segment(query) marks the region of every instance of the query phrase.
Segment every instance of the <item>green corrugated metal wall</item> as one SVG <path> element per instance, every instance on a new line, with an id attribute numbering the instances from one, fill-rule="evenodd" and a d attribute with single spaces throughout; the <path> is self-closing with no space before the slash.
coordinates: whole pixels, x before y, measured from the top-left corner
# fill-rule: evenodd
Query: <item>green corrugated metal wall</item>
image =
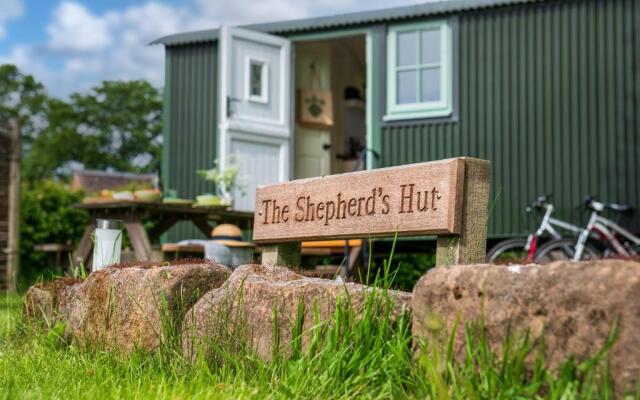
<path id="1" fill-rule="evenodd" d="M 168 111 L 165 122 L 168 129 L 165 134 L 165 146 L 163 178 L 165 189 L 175 189 L 181 198 L 193 198 L 199 194 L 212 191 L 213 187 L 195 174 L 198 169 L 210 168 L 216 155 L 217 93 L 217 53 L 215 43 L 201 44 L 166 48 L 166 81 L 165 112 Z M 167 240 L 173 241 L 179 239 L 201 237 L 199 231 L 189 223 L 181 223 L 169 232 Z"/>
<path id="2" fill-rule="evenodd" d="M 561 215 L 583 224 L 587 216 L 576 212 L 575 207 L 586 194 L 597 194 L 603 199 L 640 205 L 640 3 L 636 0 L 607 0 L 603 1 L 579 1 L 516 6 L 461 14 L 459 20 L 459 97 L 458 122 L 424 125 L 383 127 L 381 135 L 382 163 L 387 166 L 466 155 L 492 160 L 492 192 L 493 210 L 490 216 L 490 235 L 522 234 L 528 228 L 523 208 L 540 193 L 552 192 Z M 631 223 L 636 231 L 640 228 L 638 215 Z"/>
<path id="3" fill-rule="evenodd" d="M 636 0 L 581 0 L 535 3 L 458 13 L 458 118 L 456 122 L 382 126 L 380 134 L 381 164 L 387 166 L 459 156 L 471 156 L 490 159 L 493 163 L 492 206 L 489 231 L 492 236 L 519 234 L 527 231 L 528 221 L 523 208 L 539 194 L 552 191 L 561 216 L 582 224 L 587 216 L 576 212 L 575 207 L 586 194 L 596 194 L 609 201 L 627 202 L 640 207 L 640 2 Z M 215 43 L 194 44 L 167 48 L 166 141 L 164 178 L 167 188 L 177 189 L 180 196 L 189 198 L 211 189 L 195 175 L 195 170 L 208 167 L 215 154 L 217 68 Z M 199 236 L 196 230 L 182 226 L 167 239 Z M 632 229 L 640 231 L 640 219 L 636 213 Z"/>

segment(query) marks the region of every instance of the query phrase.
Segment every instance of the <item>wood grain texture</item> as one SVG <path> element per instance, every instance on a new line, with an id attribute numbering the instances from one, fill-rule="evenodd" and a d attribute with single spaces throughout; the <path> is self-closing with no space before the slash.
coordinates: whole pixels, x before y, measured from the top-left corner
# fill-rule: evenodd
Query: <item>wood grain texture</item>
<path id="1" fill-rule="evenodd" d="M 272 245 L 267 245 L 263 247 L 261 260 L 263 265 L 280 266 L 288 267 L 295 266 L 299 266 L 301 261 L 301 247 L 300 242 L 291 242 L 287 243 L 284 243 Z"/>
<path id="2" fill-rule="evenodd" d="M 443 235 L 437 237 L 436 265 L 440 266 L 480 263 L 485 262 L 486 254 L 486 248 L 488 213 L 488 204 L 490 184 L 490 161 L 470 158 L 464 158 L 464 190 L 461 194 L 462 208 L 461 229 L 459 235 Z"/>
<path id="3" fill-rule="evenodd" d="M 461 158 L 438 161 L 292 181 L 285 183 L 257 188 L 253 238 L 255 242 L 271 243 L 332 238 L 349 238 L 399 235 L 436 234 L 459 234 L 462 228 L 461 210 L 465 161 Z"/>

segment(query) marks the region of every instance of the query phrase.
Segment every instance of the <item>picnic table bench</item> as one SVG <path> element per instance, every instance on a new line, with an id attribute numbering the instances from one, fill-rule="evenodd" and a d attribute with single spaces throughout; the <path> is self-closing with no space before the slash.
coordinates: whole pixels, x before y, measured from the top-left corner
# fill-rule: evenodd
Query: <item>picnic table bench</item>
<path id="1" fill-rule="evenodd" d="M 352 239 L 348 240 L 337 240 L 315 241 L 302 242 L 301 247 L 301 256 L 320 256 L 345 255 L 345 263 L 344 268 L 348 271 L 352 271 L 359 257 L 359 253 L 363 245 L 363 240 L 359 239 Z M 202 257 L 205 251 L 204 246 L 199 244 L 163 243 L 161 249 L 165 255 L 165 259 L 176 259 L 187 256 Z M 263 252 L 259 246 L 254 249 L 255 254 Z M 336 273 L 332 270 L 328 274 Z M 323 275 L 328 275 L 324 271 Z"/>
<path id="2" fill-rule="evenodd" d="M 159 240 L 160 236 L 180 221 L 191 221 L 205 236 L 209 237 L 213 227 L 209 221 L 216 223 L 232 223 L 243 229 L 252 229 L 253 221 L 253 213 L 231 210 L 224 206 L 194 206 L 190 204 L 172 204 L 157 202 L 147 202 L 122 200 L 94 202 L 76 204 L 74 207 L 87 210 L 89 214 L 89 221 L 84 231 L 82 238 L 73 255 L 74 262 L 88 264 L 91 255 L 92 243 L 92 235 L 95 229 L 97 218 L 122 220 L 130 239 L 136 258 L 141 261 L 152 260 L 151 241 Z M 155 226 L 147 232 L 143 226 L 143 221 L 152 220 L 156 222 Z"/>

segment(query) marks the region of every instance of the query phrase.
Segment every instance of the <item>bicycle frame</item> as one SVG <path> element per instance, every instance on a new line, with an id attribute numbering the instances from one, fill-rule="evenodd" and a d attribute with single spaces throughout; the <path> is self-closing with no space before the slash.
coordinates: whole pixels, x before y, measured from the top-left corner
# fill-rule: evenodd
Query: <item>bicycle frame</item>
<path id="1" fill-rule="evenodd" d="M 592 231 L 600 235 L 601 238 L 607 241 L 617 254 L 624 256 L 630 256 L 629 252 L 616 236 L 617 233 L 636 245 L 640 246 L 640 238 L 636 237 L 630 232 L 613 221 L 599 215 L 599 212 L 594 210 L 591 214 L 587 227 L 581 232 L 576 244 L 574 256 L 572 260 L 577 262 L 581 259 L 587 239 Z"/>
<path id="2" fill-rule="evenodd" d="M 554 239 L 561 239 L 562 235 L 558 233 L 554 226 L 578 234 L 582 232 L 582 228 L 558 219 L 551 217 L 554 211 L 554 206 L 548 203 L 545 208 L 545 213 L 540 225 L 536 231 L 536 232 L 528 235 L 525 249 L 528 254 L 527 258 L 530 262 L 533 260 L 537 249 L 537 239 L 542 236 L 546 232 Z"/>

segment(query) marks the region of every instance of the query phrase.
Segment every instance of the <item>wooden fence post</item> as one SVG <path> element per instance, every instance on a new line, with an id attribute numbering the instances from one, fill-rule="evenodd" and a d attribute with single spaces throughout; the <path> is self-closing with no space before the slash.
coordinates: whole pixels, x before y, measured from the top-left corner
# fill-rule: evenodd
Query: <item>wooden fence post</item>
<path id="1" fill-rule="evenodd" d="M 262 265 L 282 266 L 289 267 L 293 266 L 297 267 L 300 266 L 301 256 L 301 242 L 289 242 L 287 243 L 264 245 L 262 253 Z"/>
<path id="2" fill-rule="evenodd" d="M 9 205 L 8 222 L 7 276 L 7 286 L 8 291 L 15 292 L 17 289 L 17 283 L 20 267 L 20 198 L 20 161 L 21 157 L 20 134 L 20 126 L 16 120 L 9 120 L 8 126 L 9 136 L 11 140 L 9 184 L 9 192 L 8 201 Z"/>
<path id="3" fill-rule="evenodd" d="M 465 162 L 464 169 L 464 182 L 462 206 L 462 221 L 460 235 L 445 235 L 437 237 L 436 266 L 446 266 L 462 264 L 484 263 L 486 258 L 486 248 L 488 213 L 488 205 L 490 182 L 490 162 L 486 160 L 468 158 L 464 158 Z"/>

